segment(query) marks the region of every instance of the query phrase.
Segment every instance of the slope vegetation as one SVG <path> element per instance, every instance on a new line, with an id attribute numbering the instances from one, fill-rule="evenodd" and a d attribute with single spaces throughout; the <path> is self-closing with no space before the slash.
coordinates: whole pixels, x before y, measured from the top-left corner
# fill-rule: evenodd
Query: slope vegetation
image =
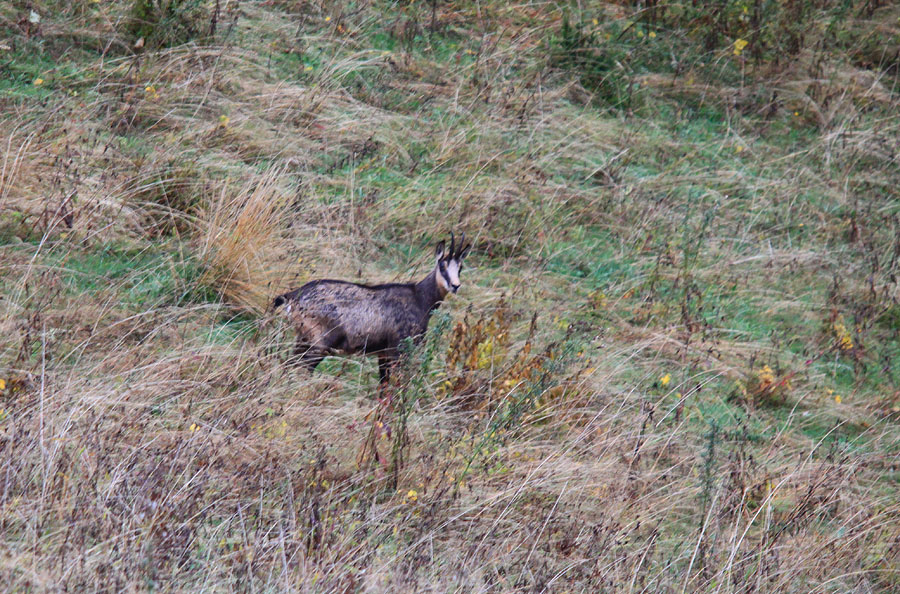
<path id="1" fill-rule="evenodd" d="M 0 6 L 0 574 L 11 590 L 155 590 L 529 592 L 891 592 L 900 589 L 900 113 L 900 9 L 873 1 L 563 2 L 76 0 L 70 3 L 13 0 Z M 410 353 L 389 387 L 379 393 L 374 360 L 329 357 L 313 375 L 285 364 L 292 332 L 267 306 L 274 295 L 318 276 L 382 282 L 416 279 L 430 270 L 433 245 L 452 230 L 474 239 L 460 289 L 436 314 L 424 344 Z"/>

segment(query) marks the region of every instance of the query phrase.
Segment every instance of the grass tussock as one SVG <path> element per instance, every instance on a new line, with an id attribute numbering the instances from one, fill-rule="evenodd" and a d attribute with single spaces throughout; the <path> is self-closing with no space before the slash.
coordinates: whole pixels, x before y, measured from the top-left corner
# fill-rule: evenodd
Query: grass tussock
<path id="1" fill-rule="evenodd" d="M 198 214 L 198 257 L 202 271 L 197 280 L 199 286 L 217 294 L 230 305 L 256 313 L 261 313 L 267 308 L 273 294 L 283 286 L 287 277 L 292 271 L 284 265 L 287 252 L 282 231 L 290 219 L 290 200 L 281 186 L 285 172 L 279 168 L 272 168 L 233 193 L 227 184 L 214 194 Z M 291 262 L 294 271 L 297 263 Z"/>
<path id="2" fill-rule="evenodd" d="M 163 590 L 551 592 L 894 592 L 900 587 L 900 448 L 900 188 L 896 6 L 879 2 L 685 3 L 479 3 L 101 2 L 10 2 L 0 7 L 0 573 L 10 590 Z M 372 359 L 328 357 L 313 375 L 285 364 L 293 336 L 266 311 L 274 295 L 318 277 L 380 283 L 419 279 L 429 270 L 434 241 L 464 229 L 475 245 L 461 275 L 463 287 L 434 314 L 428 334 L 381 390 Z"/>

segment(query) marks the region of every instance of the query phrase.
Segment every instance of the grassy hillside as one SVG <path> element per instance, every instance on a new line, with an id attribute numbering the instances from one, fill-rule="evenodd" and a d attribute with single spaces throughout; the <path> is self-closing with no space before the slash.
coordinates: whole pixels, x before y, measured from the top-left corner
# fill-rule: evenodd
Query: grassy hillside
<path id="1" fill-rule="evenodd" d="M 69 3 L 15 0 L 0 5 L 0 580 L 8 590 L 214 590 L 341 592 L 894 592 L 900 582 L 900 8 L 878 1 L 575 2 L 79 0 Z M 421 278 L 428 272 L 435 242 L 463 229 L 474 243 L 459 290 L 435 315 L 425 342 L 408 356 L 388 389 L 379 393 L 375 361 L 363 358 L 328 358 L 313 375 L 285 364 L 293 333 L 267 306 L 274 295 L 319 276 L 379 282 Z"/>

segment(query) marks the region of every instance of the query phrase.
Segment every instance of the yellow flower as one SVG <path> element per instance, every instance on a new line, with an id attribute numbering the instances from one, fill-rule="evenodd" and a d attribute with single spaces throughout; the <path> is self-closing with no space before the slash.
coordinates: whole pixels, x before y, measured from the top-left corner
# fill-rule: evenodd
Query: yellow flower
<path id="1" fill-rule="evenodd" d="M 671 381 L 671 377 L 668 373 L 659 379 L 659 381 L 660 385 L 664 387 L 668 385 Z"/>
<path id="2" fill-rule="evenodd" d="M 41 78 L 36 78 L 33 82 L 34 86 L 39 86 L 43 84 L 44 80 Z"/>
<path id="3" fill-rule="evenodd" d="M 839 395 L 835 395 L 834 401 L 835 399 L 836 404 L 841 404 L 842 402 L 842 397 Z"/>
<path id="4" fill-rule="evenodd" d="M 595 17 L 592 21 L 592 24 L 595 26 L 597 26 L 599 23 L 598 19 L 596 18 Z"/>
<path id="5" fill-rule="evenodd" d="M 799 116 L 799 112 L 797 111 L 795 111 L 794 114 L 794 116 Z"/>
<path id="6" fill-rule="evenodd" d="M 189 428 L 190 431 L 193 432 L 197 431 L 200 427 L 196 423 L 192 423 Z"/>
<path id="7" fill-rule="evenodd" d="M 738 145 L 735 147 L 735 151 L 738 153 L 742 152 L 744 150 L 744 146 L 740 145 Z"/>
<path id="8" fill-rule="evenodd" d="M 733 53 L 737 56 L 740 56 L 743 50 L 748 46 L 749 42 L 746 40 L 738 38 L 740 39 L 735 40 Z"/>
<path id="9" fill-rule="evenodd" d="M 6 380 L 1 378 L 0 379 L 0 391 L 5 390 L 6 388 Z"/>
<path id="10" fill-rule="evenodd" d="M 332 17 L 328 16 L 325 18 L 325 22 L 330 22 L 331 20 L 331 18 Z"/>
<path id="11" fill-rule="evenodd" d="M 652 32 L 649 32 L 648 37 L 653 38 L 657 37 L 656 36 L 656 33 L 654 31 L 650 31 Z"/>
<path id="12" fill-rule="evenodd" d="M 852 338 L 844 323 L 843 316 L 839 316 L 832 324 L 832 328 L 835 337 L 841 350 L 848 351 L 853 349 L 854 345 Z"/>
<path id="13" fill-rule="evenodd" d="M 408 501 L 414 502 L 417 501 L 418 495 L 417 491 L 413 490 L 409 490 L 406 496 Z"/>
<path id="14" fill-rule="evenodd" d="M 308 65 L 306 66 L 305 66 L 304 70 L 308 72 L 313 70 L 313 66 L 309 65 Z"/>
<path id="15" fill-rule="evenodd" d="M 225 115 L 220 115 L 219 120 L 220 125 L 223 127 L 227 127 L 230 121 L 229 117 Z"/>

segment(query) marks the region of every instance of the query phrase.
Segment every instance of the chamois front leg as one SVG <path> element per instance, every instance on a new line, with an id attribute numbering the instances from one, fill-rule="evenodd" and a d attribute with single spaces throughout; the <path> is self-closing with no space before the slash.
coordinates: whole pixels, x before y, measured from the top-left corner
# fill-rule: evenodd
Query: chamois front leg
<path id="1" fill-rule="evenodd" d="M 388 351 L 384 351 L 378 354 L 379 380 L 379 385 L 383 386 L 388 383 L 391 369 L 396 362 L 397 358 L 394 354 Z"/>
<path id="2" fill-rule="evenodd" d="M 321 350 L 309 344 L 302 339 L 298 339 L 294 349 L 293 355 L 290 359 L 291 363 L 296 366 L 302 365 L 308 369 L 310 373 L 313 372 L 320 362 L 324 359 L 325 355 Z"/>

